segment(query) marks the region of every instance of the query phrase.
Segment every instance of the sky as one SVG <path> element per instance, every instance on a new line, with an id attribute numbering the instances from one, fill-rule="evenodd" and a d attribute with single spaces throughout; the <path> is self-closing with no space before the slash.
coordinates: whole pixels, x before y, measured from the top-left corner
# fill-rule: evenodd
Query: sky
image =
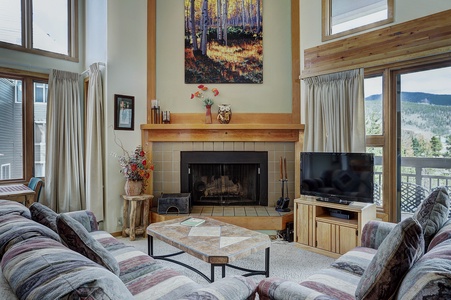
<path id="1" fill-rule="evenodd" d="M 451 66 L 443 68 L 406 74 L 401 75 L 401 88 L 403 92 L 422 92 L 436 94 L 451 94 Z M 376 94 L 381 94 L 382 86 L 381 88 L 380 77 L 377 78 L 365 79 L 365 97 Z"/>

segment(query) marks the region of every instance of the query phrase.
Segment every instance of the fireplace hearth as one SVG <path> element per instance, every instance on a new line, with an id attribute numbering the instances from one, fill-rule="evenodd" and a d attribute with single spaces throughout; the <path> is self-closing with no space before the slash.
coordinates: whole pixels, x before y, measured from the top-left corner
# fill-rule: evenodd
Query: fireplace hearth
<path id="1" fill-rule="evenodd" d="M 264 151 L 181 151 L 181 193 L 191 193 L 191 197 L 192 205 L 257 205 L 268 206 L 268 153 Z"/>

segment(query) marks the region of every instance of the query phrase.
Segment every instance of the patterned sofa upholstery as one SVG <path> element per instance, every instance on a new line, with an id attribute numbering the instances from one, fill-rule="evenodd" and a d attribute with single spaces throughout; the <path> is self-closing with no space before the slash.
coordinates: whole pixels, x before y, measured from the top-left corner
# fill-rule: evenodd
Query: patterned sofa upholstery
<path id="1" fill-rule="evenodd" d="M 0 199 L 0 299 L 211 299 L 254 299 L 256 287 L 254 280 L 240 276 L 227 277 L 203 287 L 189 278 L 156 261 L 144 253 L 124 244 L 105 231 L 99 231 L 95 216 L 89 211 L 73 212 L 59 215 L 39 203 L 33 204 L 29 209 L 18 203 Z"/>
<path id="2" fill-rule="evenodd" d="M 321 270 L 299 283 L 279 278 L 267 278 L 262 280 L 257 287 L 257 292 L 261 300 L 270 299 L 294 299 L 299 300 L 310 299 L 314 300 L 337 299 L 343 300 L 356 299 L 451 299 L 451 219 L 448 219 L 450 200 L 446 189 L 442 188 L 434 191 L 423 201 L 412 217 L 408 218 L 397 224 L 379 221 L 371 221 L 364 226 L 361 239 L 361 246 L 357 247 L 343 255 L 327 268 Z"/>

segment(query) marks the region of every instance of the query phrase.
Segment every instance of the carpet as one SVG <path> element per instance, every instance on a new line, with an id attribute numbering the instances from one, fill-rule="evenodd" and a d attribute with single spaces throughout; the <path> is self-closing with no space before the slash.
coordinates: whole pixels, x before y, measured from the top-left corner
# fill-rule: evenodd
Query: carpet
<path id="1" fill-rule="evenodd" d="M 281 239 L 276 238 L 272 240 L 270 251 L 270 277 L 278 277 L 291 280 L 295 282 L 299 282 L 305 279 L 312 274 L 316 273 L 318 270 L 329 266 L 335 260 L 332 258 L 297 248 L 294 243 L 290 243 Z M 246 268 L 264 270 L 264 263 L 265 251 L 263 250 L 246 257 L 233 263 L 234 265 Z M 185 253 L 171 258 L 182 262 L 198 269 L 209 277 L 210 275 L 210 265 Z M 204 278 L 192 271 L 174 263 L 161 260 L 158 262 L 172 268 L 189 277 L 200 284 L 204 285 L 208 284 Z M 179 250 L 161 241 L 154 239 L 154 255 L 160 255 L 167 254 L 179 251 Z M 147 238 L 137 237 L 135 241 L 131 241 L 127 238 L 118 237 L 119 240 L 126 244 L 130 245 L 147 254 Z M 243 274 L 238 269 L 226 268 L 226 276 L 238 274 Z M 263 274 L 252 276 L 256 283 L 265 278 Z M 220 268 L 216 268 L 215 275 L 215 279 L 221 278 L 221 272 Z"/>

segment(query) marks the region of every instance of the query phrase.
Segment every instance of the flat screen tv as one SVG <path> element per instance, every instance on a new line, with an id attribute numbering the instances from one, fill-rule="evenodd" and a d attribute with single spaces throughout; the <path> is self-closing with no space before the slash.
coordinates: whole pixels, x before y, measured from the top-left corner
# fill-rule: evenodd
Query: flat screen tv
<path id="1" fill-rule="evenodd" d="M 355 201 L 362 202 L 373 203 L 374 185 L 374 155 L 370 153 L 340 153 L 318 152 L 301 152 L 301 184 L 300 191 L 301 195 L 315 196 L 319 200 L 348 204 Z"/>

